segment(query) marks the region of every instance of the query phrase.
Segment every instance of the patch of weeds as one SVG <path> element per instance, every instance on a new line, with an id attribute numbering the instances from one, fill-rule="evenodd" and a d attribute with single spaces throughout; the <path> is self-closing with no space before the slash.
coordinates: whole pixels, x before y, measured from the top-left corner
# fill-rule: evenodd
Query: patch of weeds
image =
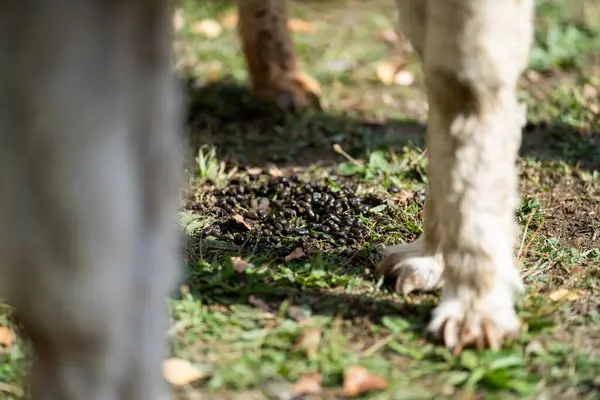
<path id="1" fill-rule="evenodd" d="M 381 150 L 376 150 L 369 153 L 367 163 L 356 159 L 343 150 L 337 143 L 334 147 L 334 151 L 349 160 L 338 164 L 338 172 L 344 176 L 354 176 L 359 177 L 363 180 L 380 182 L 386 189 L 392 186 L 401 187 L 406 185 L 407 180 L 416 180 L 423 184 L 427 184 L 426 163 L 425 153 L 416 147 L 404 147 L 402 156 L 398 157 L 394 152 L 390 151 L 386 152 Z"/>
<path id="2" fill-rule="evenodd" d="M 548 71 L 555 68 L 578 68 L 583 66 L 586 62 L 584 55 L 591 52 L 593 47 L 599 43 L 590 33 L 575 26 L 571 26 L 563 27 L 556 23 L 551 23 L 544 31 L 538 32 L 537 37 L 530 56 L 529 67 L 535 70 L 542 71 Z"/>
<path id="3" fill-rule="evenodd" d="M 196 165 L 195 178 L 198 184 L 202 184 L 209 181 L 219 186 L 223 186 L 227 181 L 226 167 L 225 162 L 218 159 L 216 152 L 216 148 L 207 146 L 202 146 L 199 150 L 196 159 Z"/>
<path id="4" fill-rule="evenodd" d="M 545 121 L 552 120 L 554 124 L 577 129 L 585 133 L 589 133 L 598 129 L 598 119 L 593 107 L 588 106 L 592 100 L 583 98 L 582 89 L 586 84 L 585 81 L 581 84 L 575 83 L 566 83 L 553 90 L 543 104 L 531 98 L 526 98 L 525 101 L 529 104 L 528 113 L 531 120 L 540 120 Z M 576 138 L 583 141 L 582 146 L 585 146 L 586 142 L 585 138 Z"/>
<path id="5" fill-rule="evenodd" d="M 178 224 L 180 228 L 184 231 L 186 235 L 190 236 L 194 236 L 198 232 L 214 223 L 214 217 L 200 214 L 186 210 L 180 211 L 177 216 L 178 218 Z"/>
<path id="6" fill-rule="evenodd" d="M 582 259 L 582 254 L 575 248 L 562 247 L 560 239 L 553 237 L 549 237 L 541 240 L 541 243 L 538 244 L 537 250 L 542 259 L 550 260 L 556 263 L 560 263 L 564 265 L 574 265 Z"/>
<path id="7" fill-rule="evenodd" d="M 539 222 L 543 221 L 541 212 L 543 208 L 542 204 L 538 198 L 533 196 L 526 196 L 523 200 L 517 212 L 519 218 L 521 219 L 530 220 L 534 219 Z"/>
<path id="8" fill-rule="evenodd" d="M 599 16 L 600 2 L 594 0 L 576 5 L 564 0 L 543 0 L 537 2 L 536 7 L 537 21 L 535 39 L 530 58 L 530 67 L 537 70 L 546 71 L 557 68 L 579 68 L 585 65 L 589 57 L 600 45 L 600 29 L 596 20 L 588 19 L 594 15 Z"/>
<path id="9" fill-rule="evenodd" d="M 472 390 L 478 387 L 483 387 L 489 393 L 507 389 L 521 396 L 534 395 L 539 382 L 537 377 L 528 373 L 525 367 L 526 363 L 524 357 L 517 352 L 507 350 L 497 353 L 486 352 L 482 356 L 471 350 L 466 350 L 461 353 L 456 366 L 461 369 L 451 372 L 442 378 L 445 383 L 453 386 L 457 386 Z"/>

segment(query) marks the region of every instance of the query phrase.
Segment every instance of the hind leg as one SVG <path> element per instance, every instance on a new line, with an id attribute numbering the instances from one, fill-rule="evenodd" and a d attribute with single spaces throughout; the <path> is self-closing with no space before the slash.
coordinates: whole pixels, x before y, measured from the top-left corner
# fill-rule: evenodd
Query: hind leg
<path id="1" fill-rule="evenodd" d="M 288 26 L 288 7 L 287 0 L 240 0 L 238 4 L 239 14 L 238 30 L 246 60 L 250 81 L 252 88 L 257 95 L 263 98 L 275 101 L 281 107 L 294 109 L 308 106 L 320 97 L 320 88 L 317 82 L 302 72 L 292 36 Z"/>

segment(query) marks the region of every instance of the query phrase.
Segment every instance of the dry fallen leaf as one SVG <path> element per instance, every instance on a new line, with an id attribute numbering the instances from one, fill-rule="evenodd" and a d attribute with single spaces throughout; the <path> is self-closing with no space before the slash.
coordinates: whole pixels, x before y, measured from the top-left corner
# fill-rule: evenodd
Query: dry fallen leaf
<path id="1" fill-rule="evenodd" d="M 238 22 L 238 16 L 237 12 L 229 12 L 219 19 L 219 21 L 223 27 L 228 29 L 232 29 L 236 27 Z"/>
<path id="2" fill-rule="evenodd" d="M 302 248 L 301 247 L 297 247 L 289 254 L 284 258 L 284 260 L 286 263 L 291 261 L 297 259 L 304 257 L 306 255 Z"/>
<path id="3" fill-rule="evenodd" d="M 301 396 L 306 396 L 317 395 L 322 392 L 322 385 L 323 377 L 321 373 L 310 373 L 302 376 L 292 387 L 292 389 L 296 395 Z"/>
<path id="4" fill-rule="evenodd" d="M 183 283 L 180 287 L 180 292 L 182 295 L 186 295 L 190 293 L 190 289 L 188 285 L 184 284 Z"/>
<path id="5" fill-rule="evenodd" d="M 403 86 L 409 86 L 413 84 L 415 79 L 414 74 L 410 72 L 405 70 L 397 71 L 394 77 L 394 82 L 396 85 Z"/>
<path id="6" fill-rule="evenodd" d="M 600 114 L 600 105 L 597 103 L 593 102 L 589 102 L 586 106 L 586 108 L 594 114 Z"/>
<path id="7" fill-rule="evenodd" d="M 388 61 L 380 61 L 376 67 L 376 73 L 378 78 L 382 83 L 386 85 L 390 85 L 394 83 L 395 75 L 397 70 L 395 65 Z"/>
<path id="8" fill-rule="evenodd" d="M 409 86 L 413 84 L 415 79 L 413 73 L 409 71 L 400 69 L 403 67 L 402 63 L 398 64 L 393 63 L 389 61 L 380 61 L 376 66 L 376 74 L 378 78 L 382 83 L 386 85 L 390 85 L 395 84 L 401 86 Z"/>
<path id="9" fill-rule="evenodd" d="M 384 29 L 382 30 L 376 34 L 376 37 L 382 39 L 387 42 L 394 44 L 399 40 L 399 37 L 397 32 L 393 29 Z"/>
<path id="10" fill-rule="evenodd" d="M 531 82 L 533 83 L 537 83 L 541 81 L 542 77 L 541 74 L 533 70 L 527 70 L 525 74 L 527 79 Z"/>
<path id="11" fill-rule="evenodd" d="M 527 355 L 534 354 L 539 354 L 544 353 L 545 349 L 543 345 L 540 341 L 536 340 L 532 340 L 525 348 L 525 352 Z"/>
<path id="12" fill-rule="evenodd" d="M 587 83 L 583 85 L 582 94 L 583 98 L 588 99 L 592 99 L 596 98 L 600 96 L 600 87 L 595 86 L 588 83 Z"/>
<path id="13" fill-rule="evenodd" d="M 234 166 L 226 175 L 228 179 L 232 179 L 237 173 L 238 171 L 238 167 L 236 166 Z"/>
<path id="14" fill-rule="evenodd" d="M 174 11 L 172 19 L 173 28 L 176 32 L 180 31 L 183 27 L 185 22 L 184 17 L 183 10 L 179 8 L 178 8 Z"/>
<path id="15" fill-rule="evenodd" d="M 559 289 L 553 292 L 549 295 L 549 298 L 554 301 L 566 300 L 569 301 L 575 301 L 581 299 L 581 297 L 578 293 L 562 288 L 564 289 Z"/>
<path id="16" fill-rule="evenodd" d="M 321 339 L 321 331 L 313 328 L 314 329 L 308 329 L 304 331 L 295 346 L 295 351 L 303 351 L 309 359 L 317 352 Z"/>
<path id="17" fill-rule="evenodd" d="M 352 366 L 347 369 L 344 374 L 343 393 L 346 396 L 356 396 L 370 391 L 381 390 L 386 388 L 388 384 L 387 380 L 370 374 L 365 368 L 358 366 Z"/>
<path id="18" fill-rule="evenodd" d="M 269 174 L 274 177 L 281 177 L 283 176 L 283 172 L 276 166 L 271 166 L 273 167 L 269 168 Z"/>
<path id="19" fill-rule="evenodd" d="M 570 274 L 573 276 L 582 276 L 585 272 L 583 268 L 579 265 L 574 265 L 570 270 Z"/>
<path id="20" fill-rule="evenodd" d="M 231 261 L 234 269 L 239 273 L 243 273 L 247 268 L 254 267 L 254 265 L 245 261 L 240 257 L 231 257 Z"/>
<path id="21" fill-rule="evenodd" d="M 163 361 L 163 375 L 166 381 L 172 385 L 177 386 L 181 386 L 192 382 L 204 377 L 206 374 L 189 362 L 185 360 L 177 358 L 171 358 Z"/>
<path id="22" fill-rule="evenodd" d="M 408 201 L 413 199 L 415 197 L 415 193 L 409 190 L 402 189 L 391 198 L 396 202 L 400 204 L 404 204 L 408 203 Z"/>
<path id="23" fill-rule="evenodd" d="M 14 341 L 16 336 L 14 332 L 11 328 L 4 326 L 0 326 L 0 346 L 5 346 L 7 347 L 11 346 Z"/>
<path id="24" fill-rule="evenodd" d="M 209 38 L 215 38 L 219 36 L 222 32 L 222 27 L 217 21 L 210 19 L 204 19 L 194 23 L 191 28 L 191 31 L 195 34 L 201 35 L 205 36 Z"/>
<path id="25" fill-rule="evenodd" d="M 247 228 L 247 230 L 251 231 L 253 230 L 251 226 L 244 220 L 243 216 L 239 215 L 240 214 L 235 214 L 233 217 L 234 220 L 242 225 Z"/>
<path id="26" fill-rule="evenodd" d="M 246 171 L 249 175 L 256 176 L 254 175 L 259 175 L 263 172 L 261 168 L 257 167 L 250 167 L 252 168 L 247 168 Z"/>
<path id="27" fill-rule="evenodd" d="M 308 21 L 297 19 L 290 19 L 288 23 L 288 26 L 290 30 L 294 32 L 305 33 L 314 33 L 317 31 L 317 27 L 312 23 Z"/>

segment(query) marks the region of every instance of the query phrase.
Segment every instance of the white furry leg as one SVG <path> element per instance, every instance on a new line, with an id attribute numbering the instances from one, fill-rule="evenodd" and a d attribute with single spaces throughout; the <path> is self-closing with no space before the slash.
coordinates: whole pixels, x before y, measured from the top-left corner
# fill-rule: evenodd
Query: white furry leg
<path id="1" fill-rule="evenodd" d="M 383 261 L 377 266 L 377 273 L 381 275 L 397 275 L 395 290 L 399 293 L 406 295 L 416 290 L 432 290 L 441 287 L 442 283 L 441 278 L 443 267 L 443 261 L 440 253 L 427 254 L 424 249 L 424 236 L 411 243 L 398 245 L 386 249 L 387 254 Z"/>
<path id="2" fill-rule="evenodd" d="M 458 351 L 469 345 L 500 347 L 505 336 L 517 333 L 520 325 L 515 312 L 514 293 L 523 288 L 512 254 L 516 232 L 513 214 L 517 199 L 516 158 L 521 139 L 516 92 L 517 80 L 527 61 L 532 35 L 533 1 L 448 0 L 428 3 L 424 67 L 430 107 L 427 141 L 429 156 L 429 196 L 434 199 L 444 263 L 443 277 L 445 284 L 442 302 L 434 311 L 429 330 L 441 336 L 445 345 Z"/>
<path id="3" fill-rule="evenodd" d="M 396 245 L 386 249 L 384 258 L 378 266 L 376 272 L 380 275 L 393 275 L 397 276 L 395 288 L 396 292 L 406 295 L 416 290 L 433 290 L 442 286 L 443 261 L 440 246 L 437 218 L 434 213 L 433 198 L 427 197 L 424 212 L 424 234 L 412 243 Z"/>

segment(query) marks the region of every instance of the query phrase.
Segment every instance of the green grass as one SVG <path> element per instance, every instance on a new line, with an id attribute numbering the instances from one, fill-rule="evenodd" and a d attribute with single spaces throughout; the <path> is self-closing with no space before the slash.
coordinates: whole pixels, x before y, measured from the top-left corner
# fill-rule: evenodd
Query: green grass
<path id="1" fill-rule="evenodd" d="M 205 378 L 178 389 L 178 398 L 200 393 L 209 397 L 250 399 L 291 398 L 292 384 L 307 374 L 317 372 L 323 374 L 323 391 L 312 398 L 339 399 L 345 371 L 352 365 L 360 365 L 389 382 L 387 389 L 364 395 L 367 399 L 498 398 L 599 398 L 600 300 L 600 147 L 598 116 L 584 95 L 586 85 L 598 86 L 599 62 L 592 50 L 599 48 L 598 1 L 587 1 L 583 14 L 567 0 L 538 1 L 537 35 L 529 69 L 539 75 L 524 75 L 521 95 L 529 110 L 529 119 L 538 124 L 526 133 L 519 165 L 522 203 L 516 213 L 521 232 L 517 249 L 527 290 L 518 307 L 526 328 L 524 334 L 497 353 L 468 351 L 457 357 L 421 333 L 440 294 L 415 294 L 405 298 L 393 293 L 391 284 L 373 276 L 380 244 L 410 241 L 422 232 L 421 203 L 395 202 L 386 189 L 393 185 L 410 192 L 424 189 L 427 179 L 422 135 L 426 101 L 416 58 L 401 47 L 377 38 L 395 25 L 393 1 L 294 2 L 293 17 L 313 21 L 318 32 L 295 34 L 306 70 L 323 84 L 325 112 L 311 110 L 291 117 L 253 99 L 244 88 L 246 76 L 234 29 L 225 29 L 217 38 L 207 39 L 193 33 L 193 21 L 206 18 L 219 20 L 233 9 L 227 2 L 182 2 L 186 23 L 179 36 L 178 57 L 203 86 L 192 91 L 189 122 L 196 159 L 188 171 L 191 186 L 200 199 L 209 199 L 211 190 L 246 176 L 245 167 L 294 167 L 305 180 L 319 180 L 334 185 L 354 184 L 359 195 L 377 195 L 383 202 L 363 221 L 370 231 L 363 247 L 354 251 L 309 249 L 307 257 L 284 264 L 268 253 L 244 251 L 243 256 L 251 265 L 240 274 L 229 258 L 241 255 L 239 247 L 229 241 L 198 237 L 198 232 L 218 219 L 208 206 L 203 212 L 184 210 L 178 219 L 189 240 L 185 291 L 169 301 L 173 325 L 170 332 L 173 355 L 188 360 L 205 372 Z M 20 337 L 12 346 L 0 349 L 0 398 L 17 398 L 23 391 L 23 376 L 28 360 L 28 346 Z M 415 84 L 409 87 L 380 83 L 376 73 L 378 61 L 408 58 L 407 69 L 415 74 Z M 12 326 L 9 307 L 0 308 L 0 326 Z M 550 300 L 560 290 L 568 290 L 571 300 Z M 308 332 L 321 338 L 298 347 Z"/>

